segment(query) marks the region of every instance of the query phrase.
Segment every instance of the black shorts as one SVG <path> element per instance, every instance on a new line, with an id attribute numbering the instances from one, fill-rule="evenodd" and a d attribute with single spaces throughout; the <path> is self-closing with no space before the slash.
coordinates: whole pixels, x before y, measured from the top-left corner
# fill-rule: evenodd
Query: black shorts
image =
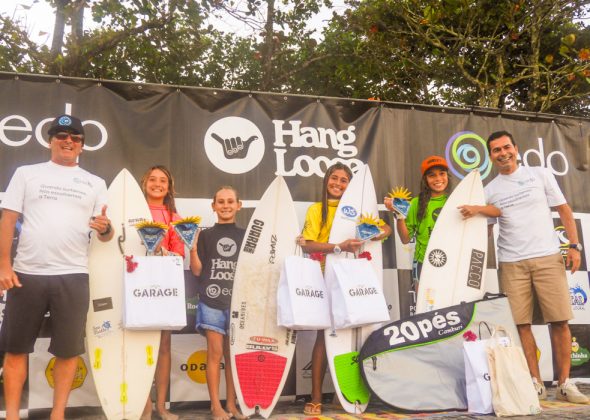
<path id="1" fill-rule="evenodd" d="M 23 287 L 10 289 L 7 294 L 3 320 L 0 332 L 0 350 L 11 353 L 31 353 L 34 349 L 34 344 L 38 336 L 46 312 L 50 311 L 51 329 L 51 341 L 48 351 L 57 357 L 64 358 L 70 358 L 84 353 L 84 334 L 89 302 L 89 289 L 88 274 L 83 273 L 59 275 L 32 275 L 16 273 Z"/>

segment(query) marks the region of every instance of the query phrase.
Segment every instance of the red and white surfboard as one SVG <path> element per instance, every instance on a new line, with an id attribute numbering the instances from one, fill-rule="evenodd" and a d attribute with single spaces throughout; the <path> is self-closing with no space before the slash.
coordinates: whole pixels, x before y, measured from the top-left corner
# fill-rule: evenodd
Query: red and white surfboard
<path id="1" fill-rule="evenodd" d="M 270 185 L 259 202 L 252 216 L 245 234 L 237 264 L 232 295 L 230 331 L 230 349 L 233 378 L 242 413 L 247 416 L 257 413 L 266 418 L 269 417 L 280 395 L 287 377 L 293 358 L 296 340 L 296 333 L 289 329 L 277 326 L 277 289 L 284 257 L 295 254 L 296 238 L 300 231 L 294 204 L 286 183 L 282 177 L 277 177 Z"/>

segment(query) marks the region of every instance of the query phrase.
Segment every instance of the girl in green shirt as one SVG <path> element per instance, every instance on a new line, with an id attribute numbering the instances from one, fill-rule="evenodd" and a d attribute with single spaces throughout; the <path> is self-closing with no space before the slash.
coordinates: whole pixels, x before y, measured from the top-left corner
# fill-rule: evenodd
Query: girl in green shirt
<path id="1" fill-rule="evenodd" d="M 415 238 L 415 248 L 412 273 L 413 281 L 413 287 L 416 292 L 427 245 L 437 219 L 450 194 L 450 187 L 447 162 L 442 156 L 429 156 L 421 164 L 422 179 L 420 192 L 418 196 L 411 200 L 409 210 L 406 218 L 394 209 L 391 198 L 386 198 L 384 203 L 388 209 L 392 211 L 396 220 L 397 231 L 403 244 L 409 243 L 411 238 Z M 464 219 L 480 215 L 486 217 L 500 217 L 501 211 L 493 205 L 462 205 L 457 208 Z"/>
<path id="2" fill-rule="evenodd" d="M 385 200 L 386 207 L 393 212 L 396 222 L 396 227 L 402 243 L 406 244 L 410 242 L 411 238 L 415 238 L 415 248 L 412 275 L 415 287 L 419 279 L 425 252 L 432 231 L 442 208 L 446 202 L 450 193 L 448 170 L 448 165 L 445 159 L 439 156 L 432 156 L 425 158 L 421 165 L 422 180 L 419 195 L 411 200 L 407 218 L 395 211 L 390 198 Z"/>

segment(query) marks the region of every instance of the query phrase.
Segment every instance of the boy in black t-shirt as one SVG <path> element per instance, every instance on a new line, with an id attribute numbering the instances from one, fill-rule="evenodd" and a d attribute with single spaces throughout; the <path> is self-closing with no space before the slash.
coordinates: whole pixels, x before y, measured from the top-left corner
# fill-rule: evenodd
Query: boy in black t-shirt
<path id="1" fill-rule="evenodd" d="M 235 222 L 236 214 L 242 207 L 237 192 L 233 187 L 226 186 L 219 188 L 213 199 L 212 208 L 217 215 L 218 221 L 214 226 L 199 233 L 196 243 L 190 254 L 190 264 L 192 273 L 199 277 L 199 302 L 197 308 L 196 329 L 207 338 L 207 366 L 206 377 L 211 403 L 211 410 L 214 420 L 246 419 L 237 408 L 235 389 L 233 383 L 230 360 L 228 332 L 230 315 L 229 316 L 234 275 L 238 256 L 245 230 L 236 226 Z M 227 390 L 226 409 L 222 407 L 219 396 L 220 366 L 222 355 L 225 360 L 225 374 Z"/>

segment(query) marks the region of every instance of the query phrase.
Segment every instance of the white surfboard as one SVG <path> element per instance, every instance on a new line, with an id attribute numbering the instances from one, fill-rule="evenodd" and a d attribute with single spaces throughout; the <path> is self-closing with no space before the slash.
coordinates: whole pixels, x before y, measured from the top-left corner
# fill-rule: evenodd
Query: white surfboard
<path id="1" fill-rule="evenodd" d="M 90 292 L 90 304 L 86 327 L 87 349 L 98 396 L 107 419 L 138 419 L 144 409 L 151 387 L 156 365 L 160 340 L 160 331 L 135 331 L 123 329 L 123 283 L 126 266 L 124 255 L 145 255 L 146 251 L 134 226 L 138 221 L 151 220 L 150 211 L 139 185 L 127 170 L 123 169 L 113 181 L 108 190 L 108 206 L 107 213 L 115 233 L 113 238 L 108 242 L 101 242 L 95 237 L 91 239 L 89 258 Z"/>
<path id="2" fill-rule="evenodd" d="M 289 329 L 277 326 L 277 288 L 284 258 L 295 254 L 296 238 L 300 231 L 293 201 L 286 183 L 282 177 L 277 177 L 270 185 L 259 202 L 252 216 L 245 234 L 237 264 L 232 295 L 230 331 L 230 349 L 233 378 L 241 410 L 244 415 L 252 415 L 257 412 L 265 418 L 269 417 L 280 395 L 287 377 L 294 354 L 297 333 Z"/>
<path id="3" fill-rule="evenodd" d="M 360 328 L 335 330 L 329 329 L 325 330 L 325 339 L 328 364 L 335 390 L 341 404 L 346 412 L 356 414 L 364 412 L 369 401 L 369 392 L 364 383 L 361 376 L 361 370 L 357 360 L 358 353 L 370 333 L 382 325 L 374 324 Z M 355 238 L 358 218 L 363 214 L 370 214 L 378 218 L 377 198 L 369 166 L 365 164 L 353 177 L 338 205 L 330 233 L 329 242 L 335 244 L 339 243 L 347 239 Z M 382 253 L 382 245 L 380 241 L 366 241 L 361 250 L 370 252 L 372 258 L 371 263 L 377 275 L 378 280 L 382 283 L 383 276 Z M 331 264 L 338 258 L 347 258 L 346 252 L 339 255 L 328 254 L 326 264 L 326 270 L 330 269 Z"/>
<path id="4" fill-rule="evenodd" d="M 415 313 L 421 313 L 466 302 L 482 299 L 485 292 L 485 280 L 487 261 L 487 218 L 480 215 L 464 220 L 457 206 L 463 205 L 485 205 L 484 189 L 479 172 L 475 170 L 468 174 L 457 186 L 449 197 L 439 215 L 427 246 L 420 279 Z"/>

